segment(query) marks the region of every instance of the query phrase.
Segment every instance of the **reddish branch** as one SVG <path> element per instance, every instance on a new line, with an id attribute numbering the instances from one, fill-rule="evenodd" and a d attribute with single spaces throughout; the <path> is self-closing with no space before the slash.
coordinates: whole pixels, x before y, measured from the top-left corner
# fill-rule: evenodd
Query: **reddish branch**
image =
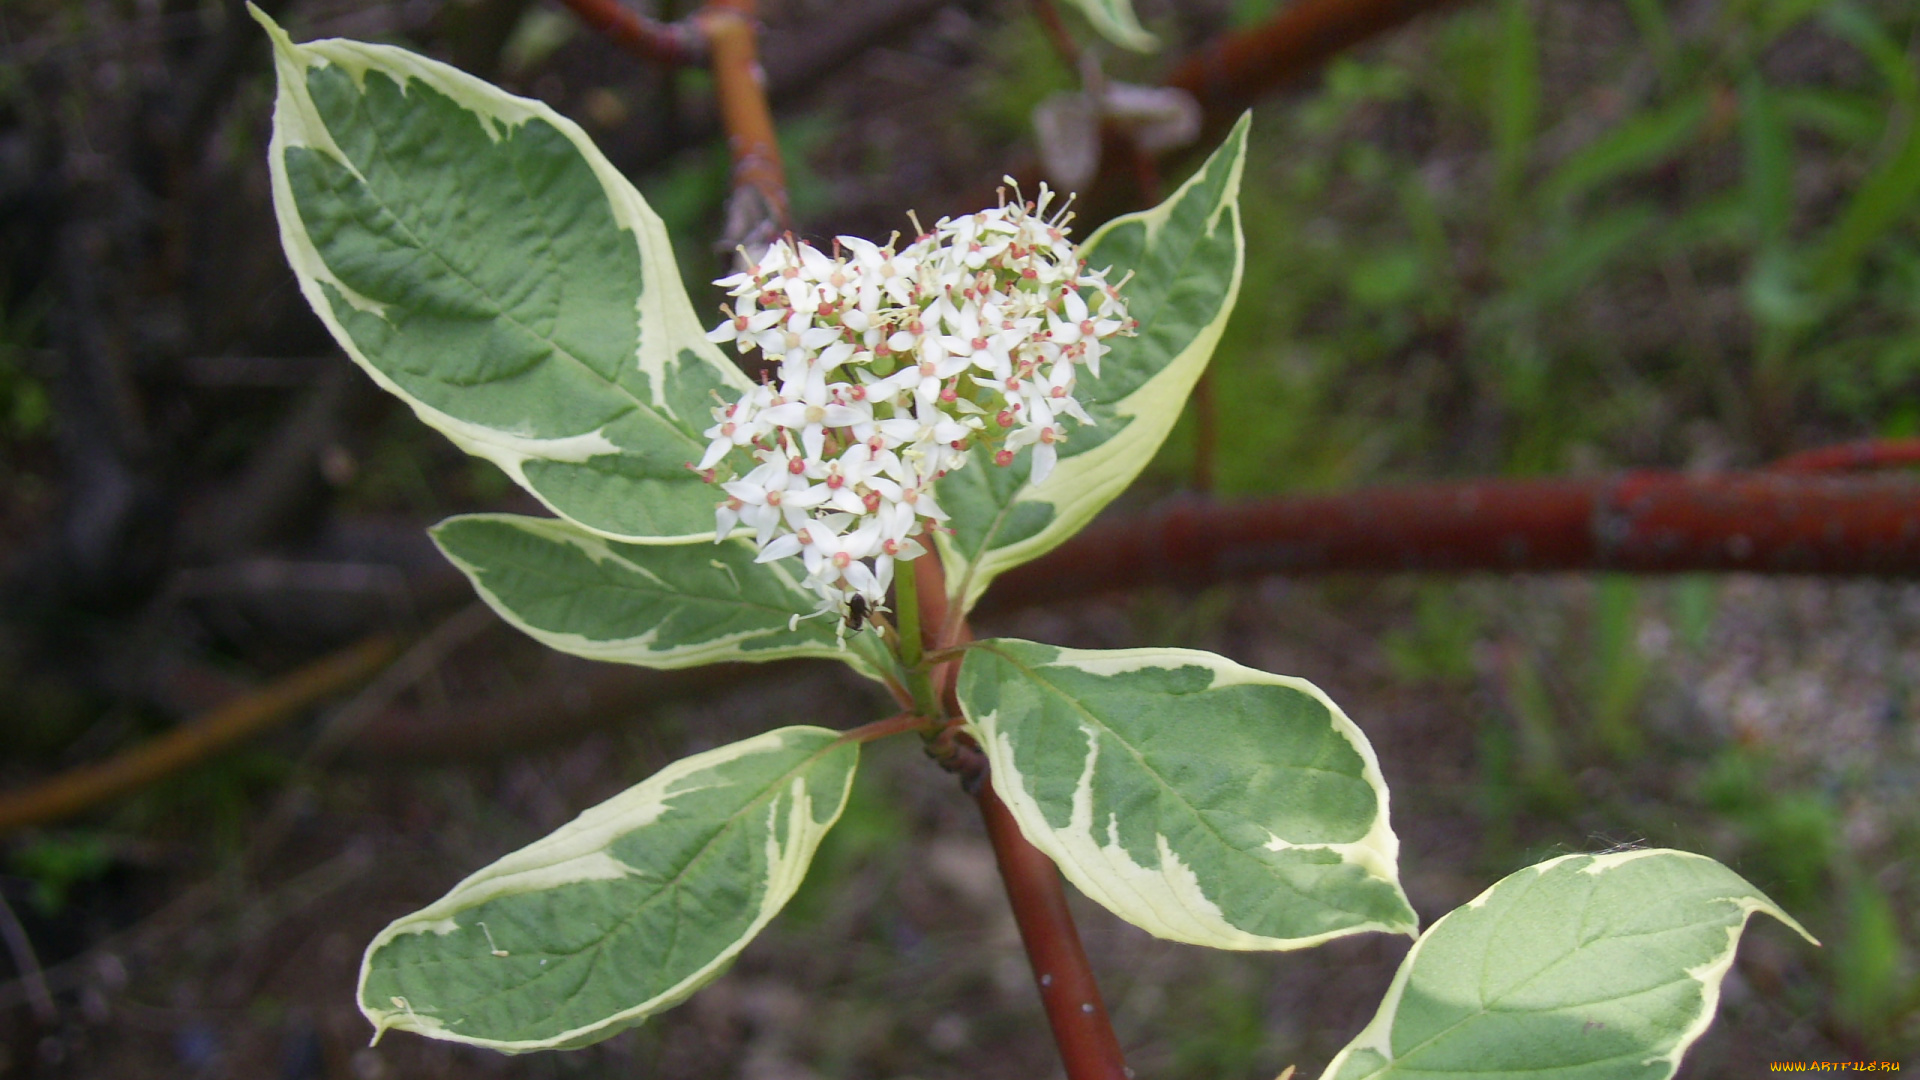
<path id="1" fill-rule="evenodd" d="M 1068 1080 L 1124 1080 L 1130 1075 L 1065 898 L 1056 864 L 1028 841 L 994 790 L 981 753 L 959 729 L 961 713 L 956 695 L 958 660 L 935 666 L 935 683 L 951 722 L 947 730 L 929 744 L 929 752 L 945 767 L 959 775 L 978 803 Z M 945 578 L 936 553 L 914 561 L 926 648 L 930 653 L 973 639 L 966 620 L 947 611 Z"/>
<path id="2" fill-rule="evenodd" d="M 1900 477 L 1837 477 L 1767 473 L 1712 475 L 1642 472 L 1606 478 L 1459 482 L 1218 504 L 1202 500 L 1181 501 L 1149 515 L 1095 525 L 1046 557 L 1004 574 L 982 607 L 1004 609 L 1154 583 L 1201 585 L 1272 574 L 1498 571 L 1750 572 L 1920 577 L 1920 486 Z"/>
<path id="3" fill-rule="evenodd" d="M 1009 811 L 987 783 L 979 786 L 976 796 L 1049 1022 L 1070 1080 L 1126 1080 L 1130 1075 L 1071 916 L 1057 869 L 1051 859 L 1027 842 Z"/>
<path id="4" fill-rule="evenodd" d="M 1080 70 L 1081 56 L 1079 47 L 1058 10 L 1050 0 L 1034 0 L 1033 6 L 1037 19 L 1055 51 L 1069 70 L 1076 73 Z"/>
<path id="5" fill-rule="evenodd" d="M 1240 109 L 1260 95 L 1310 73 L 1341 52 L 1403 24 L 1428 11 L 1449 6 L 1456 0 L 1295 0 L 1266 22 L 1225 36 L 1191 54 L 1165 81 L 1165 85 L 1184 89 L 1196 96 L 1213 125 L 1229 123 Z"/>
<path id="6" fill-rule="evenodd" d="M 791 225 L 784 171 L 766 92 L 764 72 L 758 57 L 758 30 L 755 0 L 711 0 L 696 18 L 708 41 L 719 109 L 733 162 L 733 201 L 729 204 L 724 242 L 755 248 L 767 244 Z"/>
<path id="7" fill-rule="evenodd" d="M 1505 571 L 1747 572 L 1920 577 L 1920 484 L 1902 478 L 1802 475 L 1771 472 L 1712 476 L 1646 472 L 1612 479 L 1464 482 L 1433 486 L 1367 489 L 1329 496 L 1290 496 L 1222 505 L 1197 499 L 1142 515 L 1104 520 L 1062 548 L 1005 575 L 987 595 L 981 609 L 995 613 L 1156 582 L 1196 587 L 1271 574 Z M 449 710 L 391 710 L 355 740 L 356 751 L 381 760 L 489 756 L 562 739 L 627 718 L 653 704 L 721 691 L 746 679 L 780 679 L 808 661 L 728 665 L 662 672 L 555 657 L 556 674 L 516 695 Z M 1888 463 L 1911 442 L 1810 451 L 1781 463 L 1794 469 Z M 950 620 L 943 586 L 935 576 L 919 587 L 929 649 Z M 950 699 L 955 666 L 936 667 L 936 686 Z M 958 755 L 969 748 L 949 739 Z"/>
<path id="8" fill-rule="evenodd" d="M 622 48 L 647 61 L 672 66 L 703 63 L 707 57 L 705 36 L 699 28 L 686 22 L 662 23 L 637 14 L 618 0 L 561 0 L 585 24 Z"/>
<path id="9" fill-rule="evenodd" d="M 710 0 L 691 18 L 670 24 L 650 20 L 629 10 L 618 0 L 562 0 L 583 22 L 640 58 L 666 65 L 709 62 L 713 73 L 717 103 L 733 161 L 733 195 L 728 210 L 725 245 L 763 246 L 791 226 L 786 184 L 766 90 L 766 77 L 758 56 L 757 0 Z"/>
<path id="10" fill-rule="evenodd" d="M 1810 473 L 1856 471 L 1916 465 L 1920 463 L 1920 438 L 1866 440 L 1814 449 L 1788 456 L 1770 465 L 1770 472 Z"/>

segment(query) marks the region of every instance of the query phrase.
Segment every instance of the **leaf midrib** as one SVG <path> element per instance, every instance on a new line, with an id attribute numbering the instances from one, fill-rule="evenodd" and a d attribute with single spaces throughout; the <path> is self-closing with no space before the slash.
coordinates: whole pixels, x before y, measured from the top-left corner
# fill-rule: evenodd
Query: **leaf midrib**
<path id="1" fill-rule="evenodd" d="M 1487 999 L 1482 992 L 1480 1006 L 1402 1052 L 1389 1056 L 1390 1066 L 1410 1058 L 1436 1041 L 1446 1037 L 1474 1019 L 1494 1013 L 1492 1006 L 1533 983 L 1602 939 L 1596 939 L 1575 946 L 1539 969 L 1525 979 L 1510 986 L 1492 999 Z M 1652 936 L 1690 931 L 1699 928 L 1699 923 L 1630 935 L 1611 935 L 1603 940 L 1611 941 L 1630 936 Z M 1580 914 L 1583 923 L 1593 906 L 1595 896 L 1590 892 Z M 1483 951 L 1480 980 L 1483 987 L 1486 980 L 1489 956 Z M 1635 994 L 1646 993 L 1677 983 L 1679 979 L 1671 979 Z M 1579 1006 L 1590 1006 L 1632 995 L 1581 1002 Z M 1565 1066 L 1544 1066 L 1529 1071 L 1544 1071 Z M 1527 891 L 1538 886 L 1540 878 L 1536 878 Z M 1437 1070 L 1422 1065 L 1426 1071 L 1459 1071 L 1455 1070 Z M 1398 1002 L 1394 1018 L 1398 1019 Z M 1391 1030 L 1388 1044 L 1391 1051 Z"/>
<path id="2" fill-rule="evenodd" d="M 652 603 L 666 605 L 678 600 L 687 604 L 700 603 L 725 607 L 729 606 L 781 616 L 802 615 L 806 612 L 777 607 L 756 601 L 727 599 L 686 592 L 677 592 L 665 587 L 656 588 L 632 587 L 602 583 L 586 583 L 555 588 L 553 595 L 560 597 L 573 597 L 591 590 L 610 588 L 657 598 Z M 634 638 L 591 639 L 613 644 L 636 639 Z M 558 633 L 580 633 L 555 627 L 548 631 Z M 782 633 L 781 629 L 776 626 L 765 633 Z M 794 633 L 802 640 L 813 641 L 818 640 Z M 496 596 L 501 595 L 498 589 L 489 588 Z"/>
<path id="3" fill-rule="evenodd" d="M 553 594 L 561 597 L 574 596 L 596 588 L 606 588 L 637 593 L 652 598 L 651 604 L 670 605 L 676 601 L 738 607 L 779 616 L 806 615 L 805 611 L 784 608 L 754 600 L 719 597 L 674 590 L 657 574 L 608 549 L 604 557 L 629 570 L 647 585 L 634 585 L 598 583 L 567 584 L 552 589 Z M 492 595 L 501 598 L 503 604 L 533 626 L 533 622 L 513 605 L 507 604 L 502 591 L 488 583 L 489 576 L 501 572 L 516 572 L 535 579 L 558 580 L 561 576 L 527 568 L 526 561 L 504 569 L 498 564 L 482 566 L 463 556 L 453 556 L 461 567 Z M 597 565 L 593 552 L 568 537 L 554 537 L 541 530 L 526 528 L 514 522 L 478 515 L 476 524 L 496 524 L 512 532 L 515 537 L 523 536 L 576 550 Z M 546 632 L 576 634 L 585 638 L 579 631 L 557 627 L 538 627 Z M 636 639 L 632 638 L 590 638 L 586 640 L 615 644 Z M 815 642 L 820 640 L 793 632 L 802 641 Z M 781 586 L 797 596 L 801 595 L 780 581 Z M 777 627 L 766 633 L 780 633 Z M 735 574 L 740 574 L 740 568 L 733 567 Z"/>
<path id="4" fill-rule="evenodd" d="M 843 745 L 839 739 L 833 739 L 764 786 L 759 794 L 726 817 L 682 868 L 633 908 L 633 912 L 592 942 L 575 951 L 543 954 L 570 959 L 588 954 L 587 970 L 577 978 L 574 996 L 591 979 L 607 949 L 606 942 L 623 931 L 662 898 L 677 893 L 698 864 L 710 856 L 723 835 L 738 827 L 741 817 L 772 801 L 795 775 L 811 769 L 822 757 Z M 610 1014 L 596 1022 L 562 1032 L 543 1040 L 578 1035 L 628 1016 L 654 1002 L 709 966 L 712 959 L 651 998 Z M 468 1011 L 508 995 L 524 992 L 550 976 L 562 974 L 559 966 L 536 970 L 529 980 L 469 1000 Z M 410 965 L 416 967 L 442 966 L 469 963 L 468 959 L 445 959 Z M 673 925 L 674 943 L 677 944 L 681 920 L 676 918 Z M 525 1039 L 488 1039 L 492 1042 L 519 1043 Z M 510 896 L 528 896 L 534 889 Z M 463 910 L 474 911 L 479 905 Z M 605 852 L 605 846 L 594 851 Z M 797 803 L 793 812 L 800 812 Z"/>
<path id="5" fill-rule="evenodd" d="M 690 445 L 699 447 L 698 441 L 676 421 L 667 418 L 651 405 L 642 401 L 616 379 L 609 380 L 592 366 L 561 346 L 549 336 L 538 332 L 510 313 L 506 305 L 489 290 L 478 284 L 467 272 L 456 266 L 440 251 L 423 240 L 410 219 L 397 212 L 371 180 L 366 179 L 367 173 L 362 169 L 358 178 L 354 178 L 378 207 L 388 213 L 413 244 L 415 248 L 444 267 L 449 273 L 463 282 L 488 301 L 499 313 L 496 317 L 518 328 L 550 349 L 550 355 L 564 359 L 586 372 L 602 385 L 616 392 L 629 403 L 629 407 L 609 418 L 594 430 L 603 431 L 622 418 L 639 411 L 666 425 L 677 436 Z M 405 175 L 403 170 L 395 168 L 384 138 L 380 134 L 378 128 L 369 128 L 374 144 L 374 157 L 395 176 Z M 530 192 L 527 192 L 518 170 L 512 170 L 515 182 L 529 202 L 533 201 Z M 633 230 L 622 227 L 618 230 L 631 236 L 637 253 L 639 250 L 639 235 Z M 451 101 L 456 99 L 423 81 L 423 85 Z M 502 378 L 510 378 L 538 365 L 538 361 L 530 365 Z M 414 80 L 415 76 L 410 75 L 400 82 L 401 93 L 405 95 L 405 82 Z M 646 270 L 642 259 L 641 285 L 644 295 Z M 339 272 L 322 255 L 322 260 L 337 277 Z M 319 154 L 325 153 L 316 147 L 305 146 L 309 152 Z M 542 250 L 550 255 L 547 240 L 543 239 Z M 477 117 L 483 115 L 465 107 L 461 109 Z M 511 128 L 525 125 L 510 125 L 500 119 L 503 126 Z M 568 144 L 579 150 L 569 138 Z M 499 379 L 491 379 L 484 382 L 499 382 Z M 314 244 L 314 250 L 319 253 L 318 245 Z M 332 137 L 330 125 L 327 134 Z M 392 76 L 383 71 L 381 75 Z M 314 243 L 309 235 L 309 244 Z"/>
<path id="6" fill-rule="evenodd" d="M 1037 672 L 1002 650 L 987 645 L 979 647 L 984 651 L 1004 659 L 1034 681 L 1065 701 L 1091 724 L 1128 752 L 1139 767 L 1184 808 L 1226 849 L 1239 854 L 1242 849 L 1222 835 L 1205 814 L 1186 799 L 1149 764 L 1141 753 L 1088 710 L 1072 695 L 1053 683 L 1040 677 Z M 1349 914 L 1359 914 L 1346 908 L 1337 907 L 1319 898 L 1303 893 L 1279 875 L 1271 874 L 1273 878 L 1302 899 L 1313 903 L 1324 909 Z M 1298 766 L 1299 771 L 1324 773 L 1346 778 L 1346 774 L 1309 766 Z M 1377 796 L 1375 820 L 1379 815 Z"/>

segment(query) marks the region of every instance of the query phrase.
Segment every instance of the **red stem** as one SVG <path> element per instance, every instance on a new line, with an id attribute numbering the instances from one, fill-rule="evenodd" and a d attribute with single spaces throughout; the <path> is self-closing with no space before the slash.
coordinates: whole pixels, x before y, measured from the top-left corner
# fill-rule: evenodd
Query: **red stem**
<path id="1" fill-rule="evenodd" d="M 1096 524 L 1043 558 L 1003 574 L 981 607 L 1008 609 L 1158 582 L 1194 586 L 1280 573 L 1512 572 L 1615 570 L 1636 573 L 1728 572 L 1920 576 L 1920 486 L 1903 477 L 1842 477 L 1763 473 L 1720 475 L 1642 472 L 1604 478 L 1475 481 L 1370 489 L 1321 496 L 1288 496 L 1226 504 L 1187 498 L 1140 517 Z"/>
<path id="2" fill-rule="evenodd" d="M 1308 74 L 1339 53 L 1398 26 L 1427 11 L 1449 6 L 1457 0 L 1294 0 L 1266 22 L 1220 38 L 1189 55 L 1165 81 L 1166 85 L 1188 90 L 1198 98 L 1213 125 L 1229 123 L 1242 106 L 1267 91 Z"/>
<path id="3" fill-rule="evenodd" d="M 562 0 L 585 24 L 639 57 L 666 65 L 710 62 L 718 109 L 733 161 L 733 200 L 729 205 L 728 244 L 761 244 L 791 228 L 785 176 L 766 91 L 765 74 L 758 55 L 757 0 L 709 0 L 693 17 L 668 24 L 641 17 L 616 0 Z"/>
<path id="4" fill-rule="evenodd" d="M 1124 1080 L 1130 1075 L 1070 912 L 1056 865 L 1025 838 L 1009 811 L 994 792 L 982 755 L 960 728 L 962 718 L 956 691 L 959 660 L 936 665 L 933 679 L 949 717 L 949 728 L 929 743 L 929 753 L 946 768 L 958 774 L 979 805 L 1068 1080 Z M 950 619 L 944 575 L 935 552 L 914 561 L 926 648 L 930 652 L 973 640 L 965 617 Z"/>
<path id="5" fill-rule="evenodd" d="M 791 229 L 790 208 L 783 167 L 766 90 L 764 70 L 758 56 L 757 0 L 710 0 L 694 19 L 706 36 L 715 83 L 716 96 L 733 163 L 733 196 L 729 206 L 725 243 L 758 246 Z"/>
<path id="6" fill-rule="evenodd" d="M 1769 471 L 1788 473 L 1811 473 L 1868 470 L 1920 464 L 1920 438 L 1864 440 L 1808 450 L 1780 459 L 1769 466 Z"/>
<path id="7" fill-rule="evenodd" d="M 1068 1080 L 1127 1080 L 1130 1074 L 1068 908 L 1057 868 L 1049 857 L 1031 845 L 989 783 L 981 783 L 976 796 L 996 858 Z"/>
<path id="8" fill-rule="evenodd" d="M 892 716 L 847 730 L 839 738 L 839 742 L 865 743 L 911 731 L 929 728 L 936 722 L 908 709 Z"/>
<path id="9" fill-rule="evenodd" d="M 1053 48 L 1070 71 L 1078 75 L 1081 56 L 1079 47 L 1058 11 L 1050 0 L 1034 0 L 1033 5 L 1037 17 Z"/>
<path id="10" fill-rule="evenodd" d="M 560 0 L 590 27 L 624 49 L 645 60 L 667 66 L 676 66 L 703 63 L 706 58 L 705 38 L 699 29 L 686 23 L 662 23 L 639 15 L 617 0 Z"/>

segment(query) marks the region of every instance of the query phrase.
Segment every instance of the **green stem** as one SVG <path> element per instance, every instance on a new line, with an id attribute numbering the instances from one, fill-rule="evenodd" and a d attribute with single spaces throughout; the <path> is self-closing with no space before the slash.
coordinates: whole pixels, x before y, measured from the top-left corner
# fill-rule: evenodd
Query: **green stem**
<path id="1" fill-rule="evenodd" d="M 924 717 L 938 717 L 929 674 L 924 663 L 922 634 L 920 624 L 917 588 L 913 566 L 905 565 L 894 577 L 896 615 L 900 657 L 915 706 Z"/>

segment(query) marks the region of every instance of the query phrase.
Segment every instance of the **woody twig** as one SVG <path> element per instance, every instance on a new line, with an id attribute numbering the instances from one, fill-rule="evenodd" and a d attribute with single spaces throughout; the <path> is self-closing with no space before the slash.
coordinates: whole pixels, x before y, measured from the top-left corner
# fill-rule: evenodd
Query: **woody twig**
<path id="1" fill-rule="evenodd" d="M 758 29 L 755 0 L 713 0 L 695 17 L 708 42 L 718 101 L 732 159 L 732 189 L 721 240 L 722 250 L 758 251 L 792 227 L 784 170 L 776 138 L 758 51 Z"/>
<path id="2" fill-rule="evenodd" d="M 959 729 L 961 715 L 956 692 L 959 660 L 950 660 L 935 667 L 935 682 L 950 720 L 949 728 L 929 744 L 930 753 L 961 780 L 978 803 L 1049 1023 L 1069 1080 L 1126 1080 L 1130 1074 L 1068 906 L 1060 875 L 1053 861 L 1029 842 L 994 789 L 983 755 Z M 910 564 L 916 577 L 929 653 L 947 649 L 973 639 L 965 619 L 949 613 L 944 575 L 936 553 L 931 552 Z"/>
<path id="3" fill-rule="evenodd" d="M 1198 98 L 1210 127 L 1224 127 L 1258 96 L 1308 75 L 1339 54 L 1430 11 L 1453 6 L 1458 0 L 1302 0 L 1284 5 L 1268 21 L 1223 36 L 1190 54 L 1162 83 L 1188 91 Z"/>
<path id="4" fill-rule="evenodd" d="M 665 66 L 675 66 L 704 63 L 707 58 L 707 40 L 700 27 L 690 21 L 664 23 L 639 15 L 617 0 L 560 0 L 585 24 L 625 50 L 647 61 Z"/>
<path id="5" fill-rule="evenodd" d="M 712 70 L 719 112 L 733 161 L 731 192 L 719 249 L 758 251 L 792 227 L 786 181 L 767 94 L 766 77 L 759 58 L 757 0 L 711 0 L 692 16 L 669 24 L 639 16 L 616 0 L 562 0 L 584 23 L 639 58 L 666 66 L 706 63 Z"/>

